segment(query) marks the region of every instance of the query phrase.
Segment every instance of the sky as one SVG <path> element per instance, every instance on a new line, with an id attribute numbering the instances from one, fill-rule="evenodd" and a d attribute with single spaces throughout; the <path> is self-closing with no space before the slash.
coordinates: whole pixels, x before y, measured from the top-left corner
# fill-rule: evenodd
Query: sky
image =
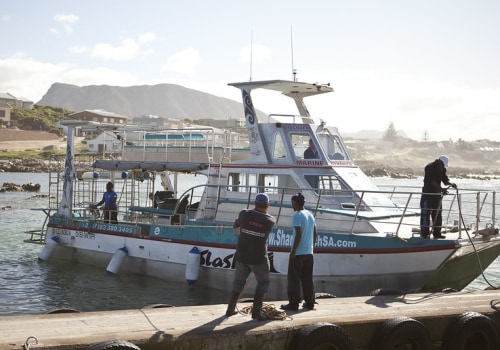
<path id="1" fill-rule="evenodd" d="M 140 0 L 73 0 L 0 0 L 0 30 L 3 39 L 0 48 L 0 91 L 38 102 L 55 82 L 80 86 L 95 85 L 129 86 L 171 83 L 240 101 L 240 91 L 226 84 L 251 80 L 293 79 L 292 69 L 297 69 L 297 81 L 330 83 L 335 92 L 305 99 L 311 115 L 339 128 L 340 134 L 366 130 L 386 131 L 390 123 L 415 140 L 466 140 L 488 139 L 500 142 L 500 2 L 495 0 L 423 0 L 415 1 L 393 0 L 253 0 L 249 2 L 229 0 Z M 254 106 L 267 113 L 278 113 L 271 94 L 262 94 L 260 105 Z"/>

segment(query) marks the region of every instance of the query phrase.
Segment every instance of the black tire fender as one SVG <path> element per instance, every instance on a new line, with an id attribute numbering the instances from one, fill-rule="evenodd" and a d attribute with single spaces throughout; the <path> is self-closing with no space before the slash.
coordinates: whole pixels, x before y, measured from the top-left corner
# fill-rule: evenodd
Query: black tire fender
<path id="1" fill-rule="evenodd" d="M 344 329 L 334 324 L 323 322 L 317 322 L 319 323 L 314 323 L 301 328 L 295 336 L 289 350 L 308 350 L 321 349 L 344 350 L 353 350 L 354 348 L 350 337 Z"/>
<path id="2" fill-rule="evenodd" d="M 370 348 L 372 350 L 389 350 L 398 349 L 400 345 L 411 344 L 411 349 L 418 350 L 432 350 L 432 342 L 429 333 L 423 324 L 412 318 L 401 316 L 386 320 L 378 327 L 371 341 Z"/>
<path id="3" fill-rule="evenodd" d="M 493 320 L 486 316 L 476 312 L 466 312 L 453 319 L 447 327 L 443 336 L 442 350 L 473 350 L 477 349 L 488 350 L 496 350 L 500 349 L 500 340 L 497 328 Z"/>
<path id="4" fill-rule="evenodd" d="M 111 341 L 106 341 L 93 344 L 85 349 L 88 350 L 109 350 L 107 349 L 116 350 L 141 350 L 139 347 L 132 343 L 127 341 L 117 340 L 109 340 Z"/>
<path id="5" fill-rule="evenodd" d="M 75 309 L 68 308 L 65 308 L 61 309 L 57 309 L 51 310 L 45 313 L 48 314 L 54 314 L 71 313 L 80 313 L 80 311 Z"/>
<path id="6" fill-rule="evenodd" d="M 143 307 L 141 308 L 144 309 L 161 308 L 167 308 L 174 307 L 173 305 L 167 304 L 150 304 Z"/>

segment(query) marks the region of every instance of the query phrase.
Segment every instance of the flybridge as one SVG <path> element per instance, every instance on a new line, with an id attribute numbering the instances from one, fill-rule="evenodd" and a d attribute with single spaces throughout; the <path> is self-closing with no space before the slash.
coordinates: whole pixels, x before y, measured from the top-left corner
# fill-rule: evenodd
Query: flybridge
<path id="1" fill-rule="evenodd" d="M 259 88 L 281 92 L 285 95 L 290 97 L 295 96 L 301 97 L 301 98 L 334 91 L 332 87 L 328 84 L 309 83 L 281 80 L 270 80 L 266 81 L 256 81 L 233 83 L 227 84 L 242 89 L 251 90 Z"/>

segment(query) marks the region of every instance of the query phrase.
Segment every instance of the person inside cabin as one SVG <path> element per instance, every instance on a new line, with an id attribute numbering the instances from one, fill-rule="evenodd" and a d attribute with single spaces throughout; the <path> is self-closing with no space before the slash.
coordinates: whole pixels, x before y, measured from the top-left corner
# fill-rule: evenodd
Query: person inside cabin
<path id="1" fill-rule="evenodd" d="M 298 311 L 298 307 L 301 300 L 304 300 L 302 307 L 308 310 L 313 310 L 315 303 L 315 296 L 313 280 L 313 266 L 314 264 L 313 251 L 318 238 L 315 219 L 312 213 L 304 209 L 305 199 L 301 192 L 291 197 L 291 202 L 294 213 L 292 217 L 292 224 L 294 231 L 294 238 L 293 245 L 290 252 L 288 268 L 287 283 L 288 304 L 281 305 L 281 310 Z M 303 294 L 301 297 L 301 289 Z"/>
<path id="2" fill-rule="evenodd" d="M 444 238 L 441 232 L 442 224 L 442 196 L 448 193 L 446 188 L 441 188 L 441 182 L 456 189 L 457 187 L 455 183 L 451 183 L 446 173 L 448 166 L 448 158 L 445 154 L 441 156 L 425 166 L 422 193 L 420 203 L 421 213 L 420 217 L 421 237 L 427 239 L 430 237 L 431 226 L 432 228 L 432 233 L 435 239 Z"/>
<path id="3" fill-rule="evenodd" d="M 309 139 L 309 146 L 304 152 L 304 159 L 318 159 L 319 157 L 316 148 L 312 139 Z M 319 177 L 315 175 L 305 175 L 305 177 L 306 181 L 310 184 L 313 189 L 318 189 L 319 183 Z"/>
<path id="4" fill-rule="evenodd" d="M 104 210 L 103 208 L 104 218 L 104 222 L 116 224 L 117 222 L 117 214 L 118 210 L 117 205 L 117 195 L 114 191 L 114 186 L 112 182 L 108 182 L 106 186 L 106 192 L 104 192 L 102 200 L 95 205 L 98 206 L 104 204 Z"/>
<path id="5" fill-rule="evenodd" d="M 226 312 L 226 318 L 236 314 L 236 306 L 239 296 L 244 288 L 250 273 L 254 273 L 257 283 L 254 295 L 252 315 L 252 319 L 261 320 L 267 320 L 266 316 L 261 313 L 263 303 L 263 299 L 268 290 L 270 279 L 270 263 L 268 258 L 267 245 L 268 237 L 276 221 L 274 217 L 267 213 L 270 204 L 269 197 L 263 193 L 256 194 L 254 209 L 241 210 L 232 228 L 240 230 L 237 247 L 234 257 L 235 261 L 235 271 L 231 295 Z"/>
<path id="6" fill-rule="evenodd" d="M 319 157 L 316 148 L 312 139 L 309 139 L 309 147 L 305 150 L 303 155 L 304 157 L 304 159 L 318 159 Z"/>

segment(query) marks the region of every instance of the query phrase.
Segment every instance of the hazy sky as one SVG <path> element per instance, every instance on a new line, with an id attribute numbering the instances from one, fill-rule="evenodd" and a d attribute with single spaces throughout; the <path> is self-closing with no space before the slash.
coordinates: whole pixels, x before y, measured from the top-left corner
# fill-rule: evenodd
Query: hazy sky
<path id="1" fill-rule="evenodd" d="M 431 140 L 472 140 L 486 138 L 500 142 L 500 2 L 493 0 L 423 0 L 415 1 L 393 0 L 308 0 L 253 0 L 248 2 L 231 0 L 143 0 L 139 1 L 117 0 L 14 0 L 1 0 L 0 29 L 3 38 L 0 47 L 0 92 L 6 92 L 38 102 L 55 81 L 83 86 L 103 84 L 121 86 L 166 83 L 173 83 L 240 101 L 240 92 L 226 83 L 251 80 L 292 79 L 292 59 L 300 81 L 330 83 L 336 92 L 311 98 L 308 103 L 310 113 L 338 127 L 341 134 L 365 129 L 386 130 L 390 122 L 413 138 L 421 141 L 425 131 Z M 259 109 L 269 113 L 278 113 L 266 96 Z M 252 65 L 250 65 L 250 43 L 252 43 Z M 291 41 L 293 31 L 293 57 Z"/>

